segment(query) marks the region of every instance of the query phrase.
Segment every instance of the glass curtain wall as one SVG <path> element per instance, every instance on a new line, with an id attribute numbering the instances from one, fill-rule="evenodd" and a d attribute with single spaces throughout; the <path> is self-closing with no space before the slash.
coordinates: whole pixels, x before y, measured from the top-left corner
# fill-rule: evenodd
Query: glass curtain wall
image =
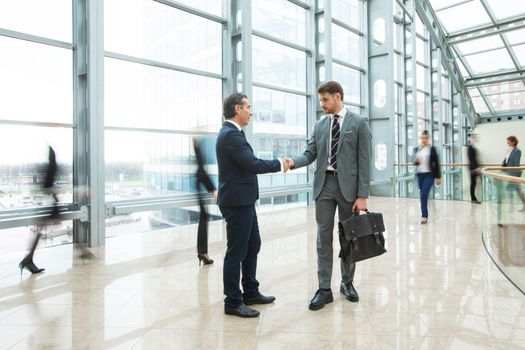
<path id="1" fill-rule="evenodd" d="M 58 197 L 62 203 L 72 203 L 73 121 L 73 55 L 72 2 L 68 0 L 58 0 L 50 3 L 35 1 L 0 1 L 0 150 L 0 215 L 23 211 L 27 212 L 52 203 L 52 198 L 41 190 L 48 161 L 48 145 L 54 148 L 59 169 L 57 175 Z M 7 230 L 0 230 L 0 237 L 7 252 L 25 248 L 27 241 L 25 236 L 31 234 L 31 228 L 20 227 Z M 71 242 L 72 222 L 67 221 L 62 223 L 49 226 L 44 232 L 45 244 L 52 244 L 55 238 L 55 242 Z"/>
<path id="2" fill-rule="evenodd" d="M 254 115 L 253 122 L 253 138 L 254 149 L 258 157 L 264 159 L 272 159 L 288 156 L 296 156 L 304 151 L 308 133 L 308 119 L 307 96 L 311 93 L 307 88 L 308 75 L 307 70 L 307 51 L 311 49 L 312 41 L 308 34 L 310 10 L 287 0 L 252 0 L 252 67 L 253 93 L 252 102 Z M 261 189 L 291 185 L 307 184 L 307 170 L 303 168 L 288 174 L 278 173 L 259 175 L 259 184 Z M 260 205 L 292 205 L 299 203 L 306 203 L 307 193 L 260 199 Z"/>
<path id="3" fill-rule="evenodd" d="M 111 212 L 117 203 L 134 203 L 140 212 L 145 203 L 195 193 L 197 189 L 194 175 L 196 168 L 192 140 L 197 137 L 205 154 L 206 170 L 217 184 L 215 149 L 216 135 L 222 124 L 221 108 L 227 82 L 235 81 L 229 70 L 223 71 L 234 51 L 225 39 L 231 24 L 230 1 L 208 0 L 190 1 L 108 0 L 103 2 L 104 74 L 104 146 L 105 200 Z M 2 157 L 0 191 L 0 211 L 9 217 L 9 210 L 42 206 L 51 201 L 37 191 L 47 157 L 47 144 L 54 147 L 61 170 L 59 181 L 61 202 L 72 202 L 73 160 L 75 120 L 74 97 L 83 86 L 75 86 L 74 73 L 73 36 L 75 19 L 71 0 L 64 0 L 44 5 L 30 0 L 21 2 L 0 2 L 0 76 L 0 91 L 5 98 L 0 106 L 0 139 L 4 150 L 14 150 Z M 254 112 L 252 145 L 260 158 L 272 158 L 296 155 L 304 150 L 308 135 L 312 91 L 307 84 L 314 78 L 307 68 L 315 41 L 310 34 L 312 12 L 309 1 L 275 1 L 253 0 L 251 4 L 253 20 L 251 24 L 253 92 L 251 98 Z M 195 222 L 198 217 L 196 207 L 187 207 L 117 216 L 106 219 L 106 233 L 112 235 L 121 232 L 138 232 L 154 228 Z M 261 190 L 299 184 L 308 185 L 307 169 L 302 169 L 290 174 L 272 174 L 260 177 Z M 262 199 L 260 204 L 306 204 L 307 193 Z M 217 215 L 216 206 L 210 206 L 211 215 Z M 27 6 L 35 10 L 28 13 Z"/>
<path id="4" fill-rule="evenodd" d="M 415 12 L 408 14 L 394 1 L 395 34 L 394 57 L 396 69 L 395 74 L 396 108 L 395 139 L 397 164 L 408 164 L 413 162 L 414 151 L 418 144 L 418 138 L 423 130 L 429 130 L 431 144 L 436 147 L 442 164 L 460 163 L 462 148 L 466 141 L 465 117 L 460 111 L 460 107 L 452 103 L 453 90 L 448 74 L 442 65 L 440 51 L 433 43 L 427 30 Z M 436 199 L 460 199 L 462 191 L 460 184 L 462 180 L 462 167 L 448 165 L 442 167 L 442 185 L 434 188 L 430 196 Z M 416 168 L 414 166 L 398 165 L 395 172 L 396 180 L 395 194 L 399 196 L 418 197 L 419 191 L 414 177 Z M 405 1 L 405 9 L 412 8 L 410 1 Z"/>
<path id="5" fill-rule="evenodd" d="M 221 107 L 226 82 L 236 81 L 229 71 L 223 71 L 226 57 L 238 56 L 237 49 L 224 42 L 226 28 L 232 24 L 225 0 L 178 1 L 162 2 L 146 0 L 106 0 L 104 4 L 104 104 L 105 200 L 109 203 L 128 200 L 137 202 L 195 192 L 193 138 L 198 138 L 205 153 L 206 167 L 214 182 L 218 181 L 214 148 L 216 135 L 222 123 Z M 257 155 L 263 159 L 297 155 L 304 150 L 312 124 L 322 113 L 317 102 L 315 85 L 330 79 L 340 81 L 345 89 L 345 105 L 351 110 L 366 116 L 368 109 L 366 3 L 359 0 L 251 0 L 251 46 L 252 102 L 254 114 L 252 144 Z M 0 106 L 0 142 L 4 153 L 1 167 L 0 208 L 2 212 L 45 205 L 50 199 L 37 193 L 42 166 L 47 161 L 46 144 L 54 146 L 60 166 L 59 182 L 61 202 L 72 202 L 72 180 L 74 133 L 73 28 L 72 1 L 62 0 L 44 5 L 30 0 L 21 2 L 0 2 L 0 93 L 4 97 Z M 395 38 L 393 59 L 395 64 L 395 129 L 396 163 L 410 162 L 419 131 L 426 129 L 432 132 L 432 141 L 438 148 L 443 162 L 459 161 L 457 148 L 465 143 L 465 120 L 439 56 L 419 18 L 412 21 L 395 2 Z M 277 173 L 260 176 L 261 190 L 309 183 L 309 170 L 304 168 L 288 174 Z M 150 224 L 182 224 L 194 222 L 196 207 L 152 212 L 143 226 L 147 229 Z M 417 196 L 412 167 L 396 167 L 396 194 Z M 305 204 L 308 196 L 304 193 L 262 199 L 260 205 L 290 205 Z M 456 190 L 452 185 L 453 169 L 445 169 L 451 173 L 435 194 L 436 198 L 451 198 Z M 108 220 L 107 227 L 144 218 L 132 215 Z M 36 11 L 26 12 L 27 4 Z"/>
<path id="6" fill-rule="evenodd" d="M 195 172 L 196 168 L 192 139 L 197 138 L 205 155 L 206 166 L 212 180 L 217 183 L 215 148 L 216 134 L 221 125 L 222 93 L 222 24 L 194 14 L 150 0 L 112 0 L 104 2 L 105 84 L 105 125 L 106 201 L 173 195 L 196 192 Z M 152 227 L 192 223 L 198 220 L 198 209 L 192 207 L 157 211 L 153 213 L 110 218 L 107 223 L 112 226 L 118 223 L 143 221 L 148 220 Z M 217 16 L 222 16 L 222 1 L 187 2 L 192 6 Z M 122 16 L 122 8 L 126 8 L 126 16 Z"/>
<path id="7" fill-rule="evenodd" d="M 331 0 L 331 24 L 330 22 L 331 39 L 332 75 L 331 79 L 340 82 L 343 87 L 344 93 L 344 103 L 349 110 L 355 113 L 361 114 L 365 114 L 365 99 L 362 92 L 365 87 L 366 69 L 367 54 L 363 56 L 363 52 L 366 52 L 366 39 L 363 32 L 365 14 L 363 3 L 358 0 Z M 319 7 L 323 6 L 324 1 L 319 1 Z M 319 81 L 323 82 L 325 79 L 319 76 Z M 322 56 L 324 52 L 318 53 Z"/>

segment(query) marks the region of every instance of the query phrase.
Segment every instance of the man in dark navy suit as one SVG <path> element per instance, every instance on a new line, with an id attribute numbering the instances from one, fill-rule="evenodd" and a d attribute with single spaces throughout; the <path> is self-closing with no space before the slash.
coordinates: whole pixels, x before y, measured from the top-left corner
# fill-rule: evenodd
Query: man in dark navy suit
<path id="1" fill-rule="evenodd" d="M 288 170 L 288 166 L 283 160 L 263 160 L 256 158 L 251 147 L 247 141 L 242 128 L 247 125 L 252 114 L 250 110 L 251 106 L 246 95 L 237 93 L 231 95 L 224 101 L 223 110 L 225 121 L 219 133 L 216 146 L 219 177 L 218 204 L 227 225 L 227 248 L 224 260 L 223 275 L 225 302 L 225 313 L 241 317 L 259 317 L 259 311 L 253 309 L 246 305 L 273 303 L 276 297 L 263 295 L 258 291 L 259 283 L 256 278 L 257 256 L 261 245 L 261 241 L 255 207 L 255 203 L 259 197 L 257 174 L 269 173 Z M 239 286 L 241 268 L 243 293 L 241 293 Z"/>

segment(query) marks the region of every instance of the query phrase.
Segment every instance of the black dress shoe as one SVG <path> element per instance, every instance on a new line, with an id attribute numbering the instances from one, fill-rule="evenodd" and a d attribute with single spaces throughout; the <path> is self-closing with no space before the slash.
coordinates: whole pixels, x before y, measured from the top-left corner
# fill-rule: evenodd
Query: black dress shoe
<path id="1" fill-rule="evenodd" d="M 276 298 L 273 296 L 265 296 L 259 293 L 259 295 L 254 297 L 248 298 L 245 297 L 244 300 L 244 304 L 247 305 L 262 304 L 266 304 L 273 303 L 274 302 Z"/>
<path id="2" fill-rule="evenodd" d="M 247 306 L 243 303 L 241 303 L 238 307 L 234 308 L 229 308 L 225 307 L 225 314 L 232 315 L 244 318 L 251 318 L 258 317 L 260 313 L 260 312 L 251 308 Z"/>
<path id="3" fill-rule="evenodd" d="M 480 201 L 476 200 L 471 200 L 471 203 L 478 204 L 482 204 Z"/>
<path id="4" fill-rule="evenodd" d="M 344 296 L 345 294 L 346 299 L 352 302 L 358 302 L 359 300 L 359 296 L 357 292 L 353 286 L 352 282 L 348 282 L 350 283 L 341 283 L 340 291 Z"/>
<path id="5" fill-rule="evenodd" d="M 333 297 L 332 292 L 331 290 L 327 290 L 319 289 L 311 301 L 309 307 L 310 310 L 317 310 L 322 309 L 325 305 L 325 304 L 333 302 Z"/>

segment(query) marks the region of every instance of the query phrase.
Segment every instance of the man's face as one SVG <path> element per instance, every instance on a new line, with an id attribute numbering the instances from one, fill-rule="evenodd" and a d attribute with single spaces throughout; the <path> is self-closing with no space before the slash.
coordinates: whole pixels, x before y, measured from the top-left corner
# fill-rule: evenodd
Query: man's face
<path id="1" fill-rule="evenodd" d="M 242 101 L 242 105 L 235 105 L 236 113 L 238 116 L 239 121 L 239 125 L 242 127 L 248 125 L 251 115 L 252 117 L 251 106 L 249 100 L 243 97 Z"/>
<path id="2" fill-rule="evenodd" d="M 420 138 L 421 144 L 424 146 L 428 145 L 429 141 L 429 136 L 427 135 L 421 135 Z"/>
<path id="3" fill-rule="evenodd" d="M 331 94 L 327 92 L 319 94 L 319 99 L 321 107 L 322 107 L 325 114 L 335 114 L 339 112 L 342 107 L 341 95 L 339 93 Z"/>

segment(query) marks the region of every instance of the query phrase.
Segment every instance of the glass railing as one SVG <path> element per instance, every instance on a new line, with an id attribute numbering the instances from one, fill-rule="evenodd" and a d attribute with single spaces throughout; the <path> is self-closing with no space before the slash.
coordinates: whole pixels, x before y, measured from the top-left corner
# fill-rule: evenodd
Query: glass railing
<path id="1" fill-rule="evenodd" d="M 496 265 L 513 284 L 525 294 L 525 167 L 509 168 L 489 167 L 482 170 L 483 180 L 483 230 L 482 237 L 486 250 Z"/>
<path id="2" fill-rule="evenodd" d="M 446 163 L 441 164 L 442 182 L 440 186 L 434 186 L 430 193 L 430 199 L 459 200 L 463 200 L 470 201 L 470 172 L 468 164 L 458 163 Z M 395 175 L 392 179 L 392 183 L 394 190 L 395 197 L 412 198 L 419 198 L 419 190 L 415 174 L 417 166 L 411 162 L 404 164 L 395 164 Z M 476 189 L 476 198 L 481 201 L 483 200 L 483 193 L 482 189 L 481 178 L 478 178 Z M 493 164 L 484 164 L 481 166 L 490 166 Z"/>

